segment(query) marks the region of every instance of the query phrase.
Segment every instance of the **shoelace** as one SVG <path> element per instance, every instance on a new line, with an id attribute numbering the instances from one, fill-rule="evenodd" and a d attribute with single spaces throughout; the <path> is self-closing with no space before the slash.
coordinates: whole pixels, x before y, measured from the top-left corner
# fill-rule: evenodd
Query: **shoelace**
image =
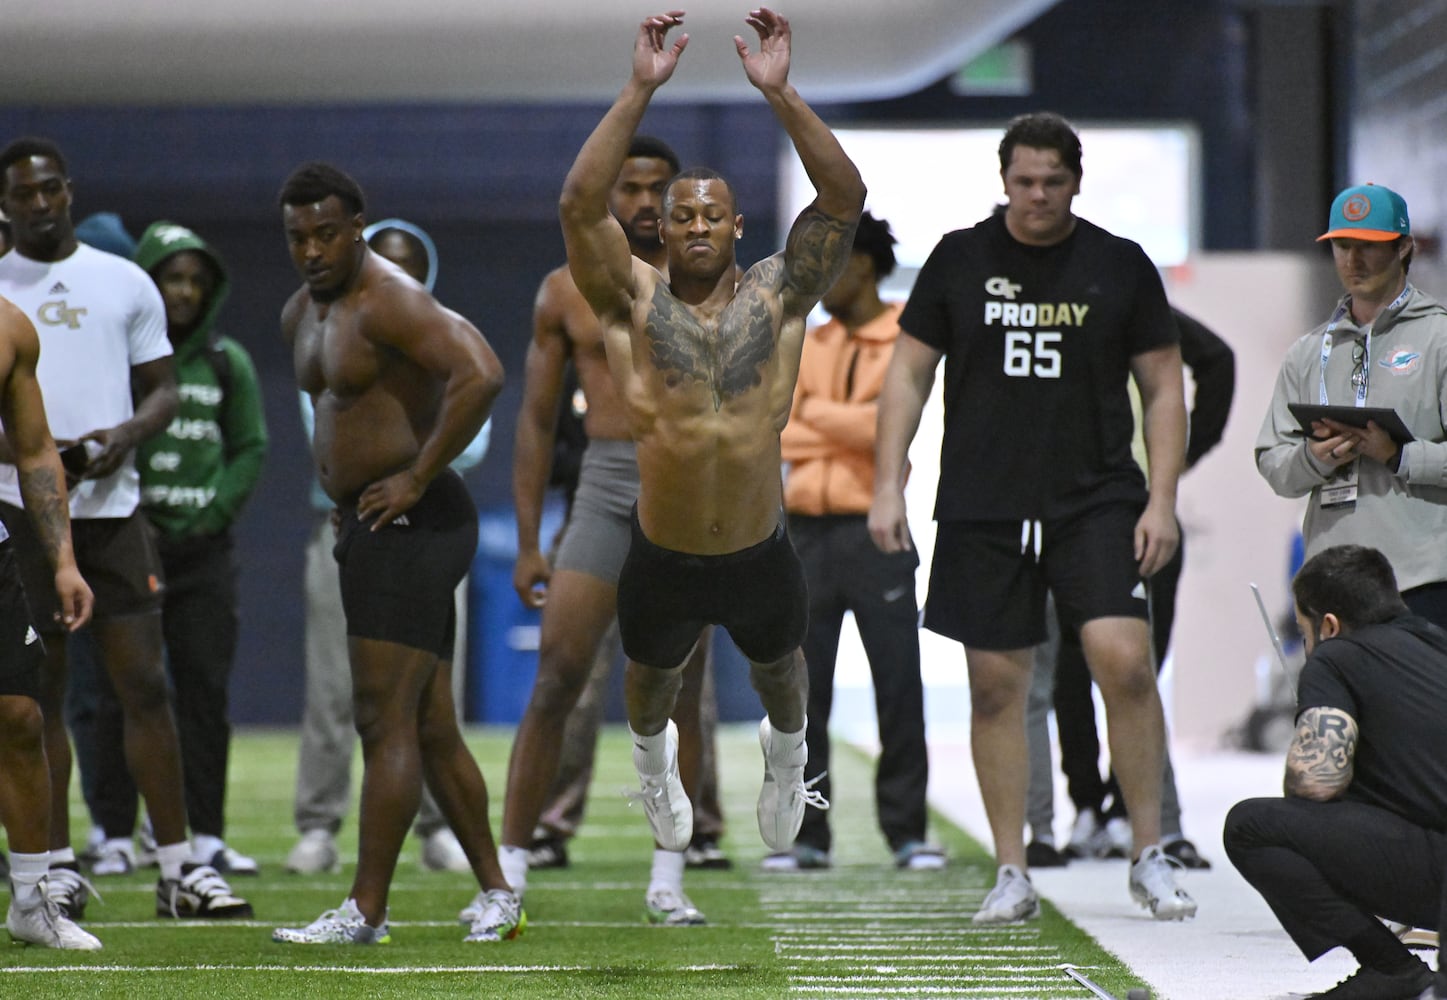
<path id="1" fill-rule="evenodd" d="M 180 879 L 166 881 L 169 892 L 168 907 L 173 918 L 179 918 L 177 899 L 182 888 L 207 900 L 216 896 L 229 894 L 229 887 L 213 868 L 203 865 L 194 869 L 189 873 L 183 873 Z"/>
<path id="2" fill-rule="evenodd" d="M 96 902 L 104 903 L 103 898 L 94 885 L 83 875 L 68 868 L 60 868 L 47 873 L 41 880 L 39 884 L 42 893 L 48 897 L 48 885 L 53 881 L 57 882 L 67 890 L 66 896 L 71 896 L 77 888 L 84 888 Z M 55 879 L 52 874 L 64 872 L 63 876 Z"/>
<path id="3" fill-rule="evenodd" d="M 514 914 L 510 912 L 510 903 L 516 898 L 500 890 L 495 890 L 487 893 L 484 899 L 484 905 L 477 919 L 473 922 L 474 926 L 479 925 L 489 929 L 501 926 L 516 919 Z"/>
<path id="4" fill-rule="evenodd" d="M 830 804 L 821 792 L 815 790 L 814 786 L 827 775 L 827 771 L 821 773 L 809 781 L 800 783 L 799 790 L 800 796 L 805 803 L 822 811 L 826 811 L 830 808 Z"/>
<path id="5" fill-rule="evenodd" d="M 646 806 L 649 800 L 661 800 L 665 793 L 667 772 L 662 775 L 640 779 L 647 782 L 649 788 L 638 790 L 623 789 L 623 795 L 628 800 L 629 808 L 636 802 L 642 803 Z"/>
<path id="6" fill-rule="evenodd" d="M 207 898 L 218 895 L 229 895 L 231 889 L 215 869 L 210 866 L 200 866 L 182 877 L 179 884 L 188 890 Z"/>
<path id="7" fill-rule="evenodd" d="M 1162 849 L 1157 851 L 1153 857 L 1152 861 L 1158 860 L 1167 866 L 1182 874 L 1186 873 L 1188 870 L 1184 864 L 1178 859 L 1168 854 Z M 1173 886 L 1173 892 L 1177 894 L 1183 894 L 1185 891 L 1178 886 Z"/>

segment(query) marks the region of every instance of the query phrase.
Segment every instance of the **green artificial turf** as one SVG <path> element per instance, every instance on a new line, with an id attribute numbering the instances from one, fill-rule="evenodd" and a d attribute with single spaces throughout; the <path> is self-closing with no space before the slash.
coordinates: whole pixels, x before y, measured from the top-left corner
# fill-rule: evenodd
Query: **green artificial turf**
<path id="1" fill-rule="evenodd" d="M 834 867 L 828 871 L 765 875 L 753 812 L 762 766 L 753 726 L 723 726 L 719 749 L 732 871 L 687 872 L 685 889 L 708 918 L 707 927 L 649 927 L 642 916 L 652 848 L 645 818 L 622 795 L 635 784 L 627 736 L 620 726 L 605 730 L 584 830 L 570 845 L 570 868 L 532 872 L 526 902 L 529 930 L 514 942 L 466 945 L 454 915 L 477 891 L 469 878 L 420 868 L 417 839 L 408 837 L 393 885 L 390 910 L 392 943 L 375 947 L 278 945 L 269 940 L 272 926 L 304 924 L 345 900 L 355 851 L 356 822 L 349 820 L 339 838 L 345 865 L 338 875 L 300 876 L 284 872 L 283 862 L 295 838 L 291 809 L 297 741 L 293 732 L 238 732 L 232 751 L 228 841 L 263 864 L 260 878 L 233 878 L 232 887 L 254 904 L 257 920 L 219 924 L 163 920 L 154 917 L 154 870 L 96 881 L 105 902 L 91 902 L 85 925 L 106 944 L 99 954 L 0 945 L 0 997 L 149 1000 L 166 998 L 505 997 L 509 1000 L 649 997 L 829 1000 L 884 997 L 1081 998 L 1092 994 L 1065 976 L 1061 966 L 1074 963 L 1119 997 L 1138 983 L 1120 963 L 1046 903 L 1040 920 L 1004 928 L 975 928 L 969 920 L 993 880 L 994 864 L 977 842 L 935 815 L 931 835 L 950 850 L 949 869 L 933 873 L 896 871 L 874 824 L 870 762 L 856 751 L 837 747 L 832 760 Z M 488 778 L 496 830 L 511 729 L 470 729 L 469 740 Z M 89 824 L 73 804 L 73 838 L 82 840 Z"/>

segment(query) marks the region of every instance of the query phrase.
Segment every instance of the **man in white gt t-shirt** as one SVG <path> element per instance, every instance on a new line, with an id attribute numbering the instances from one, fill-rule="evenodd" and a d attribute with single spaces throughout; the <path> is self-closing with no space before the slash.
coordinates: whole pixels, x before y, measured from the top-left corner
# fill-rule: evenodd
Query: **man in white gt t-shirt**
<path id="1" fill-rule="evenodd" d="M 130 262 L 78 242 L 71 218 L 71 184 L 62 152 L 48 140 L 24 138 L 0 150 L 0 208 L 11 221 L 15 247 L 0 259 L 0 293 L 18 306 L 35 325 L 42 345 L 37 371 L 52 431 L 65 459 L 76 562 L 96 594 L 93 630 L 103 663 L 124 710 L 126 761 L 146 803 L 158 846 L 157 916 L 197 918 L 250 917 L 251 905 L 235 896 L 213 868 L 191 862 L 177 734 L 166 688 L 160 614 L 161 571 L 157 554 L 139 509 L 139 482 L 133 459 L 135 445 L 166 427 L 177 412 L 178 399 L 163 303 L 151 278 Z M 0 440 L 0 514 L 11 533 L 35 622 L 46 642 L 41 698 L 51 779 L 51 869 L 46 892 L 72 919 L 81 920 L 88 894 L 69 841 L 68 790 L 72 759 L 61 714 L 66 684 L 66 635 L 59 620 L 43 549 L 23 513 L 9 441 Z"/>

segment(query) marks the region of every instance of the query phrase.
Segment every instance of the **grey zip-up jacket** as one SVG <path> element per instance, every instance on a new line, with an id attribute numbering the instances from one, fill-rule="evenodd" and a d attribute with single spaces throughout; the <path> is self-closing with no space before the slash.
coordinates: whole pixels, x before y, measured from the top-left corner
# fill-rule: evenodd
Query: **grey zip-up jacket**
<path id="1" fill-rule="evenodd" d="M 1319 403 L 1320 358 L 1326 322 L 1295 342 L 1286 354 L 1276 382 L 1272 402 L 1257 438 L 1255 453 L 1258 470 L 1278 495 L 1289 497 L 1311 496 L 1302 527 L 1307 558 L 1335 544 L 1356 544 L 1375 547 L 1389 557 L 1402 590 L 1447 579 L 1447 405 L 1447 308 L 1414 287 L 1401 307 L 1378 315 L 1372 332 L 1366 406 L 1394 409 L 1416 439 L 1403 447 L 1398 472 L 1369 458 L 1358 459 L 1359 481 L 1356 505 L 1322 509 L 1320 490 L 1336 473 L 1310 455 L 1303 430 L 1288 409 L 1288 403 Z M 1368 328 L 1355 326 L 1348 311 L 1336 326 L 1325 378 L 1329 403 L 1352 406 L 1356 397 L 1351 381 L 1354 348 L 1363 341 Z"/>

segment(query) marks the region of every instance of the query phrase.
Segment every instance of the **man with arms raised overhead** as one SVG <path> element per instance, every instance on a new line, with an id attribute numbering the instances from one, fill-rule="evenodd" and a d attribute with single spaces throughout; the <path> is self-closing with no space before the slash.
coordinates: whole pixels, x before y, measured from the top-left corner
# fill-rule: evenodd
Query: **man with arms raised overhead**
<path id="1" fill-rule="evenodd" d="M 710 170 L 688 170 L 673 180 L 665 195 L 662 239 L 667 250 L 668 278 L 631 254 L 624 232 L 607 208 L 608 191 L 653 94 L 671 77 L 689 37 L 667 44 L 667 33 L 682 23 L 682 11 L 649 16 L 638 30 L 629 82 L 586 142 L 565 179 L 560 209 L 571 274 L 603 327 L 609 363 L 636 443 L 641 489 L 634 516 L 632 542 L 618 584 L 618 619 L 628 661 L 625 694 L 643 803 L 660 848 L 686 849 L 692 832 L 692 810 L 678 776 L 676 728 L 670 719 L 684 663 L 707 624 L 724 625 L 751 665 L 750 677 L 768 715 L 759 726 L 767 773 L 757 808 L 761 836 L 774 851 L 789 849 L 808 804 L 828 805 L 804 786 L 807 674 L 800 650 L 808 614 L 802 568 L 786 535 L 782 511 L 780 436 L 792 401 L 807 315 L 846 263 L 866 192 L 858 172 L 830 131 L 788 82 L 791 42 L 788 21 L 764 7 L 744 18 L 759 36 L 757 52 L 734 36 L 746 76 L 768 101 L 816 188 L 817 197 L 795 222 L 785 249 L 736 276 L 734 243 L 742 234 L 742 219 L 727 181 Z"/>
<path id="2" fill-rule="evenodd" d="M 521 600 L 543 612 L 538 677 L 511 752 L 500 860 L 510 885 L 520 893 L 525 889 L 533 832 L 560 792 L 580 807 L 590 775 L 599 715 L 581 704 L 599 646 L 615 620 L 618 577 L 631 540 L 631 510 L 639 492 L 637 459 L 627 416 L 609 371 L 600 324 L 564 265 L 550 273 L 539 288 L 534 311 L 534 331 L 527 355 L 523 408 L 517 425 L 513 482 L 520 545 L 513 579 Z M 668 257 L 659 236 L 665 189 L 680 167 L 675 151 L 654 137 L 634 135 L 607 201 L 625 236 L 631 253 L 666 274 Z M 551 565 L 539 542 L 542 507 L 553 461 L 560 395 L 570 359 L 587 404 L 583 419 L 588 443 L 565 529 Z M 693 800 L 704 785 L 705 748 L 700 703 L 710 651 L 708 641 L 698 643 L 685 671 L 679 717 L 681 774 Z M 683 892 L 684 851 L 656 850 L 645 905 L 649 921 L 673 926 L 704 923 L 702 915 Z M 715 800 L 700 802 L 695 842 L 706 832 L 716 842 L 721 824 Z"/>
<path id="3" fill-rule="evenodd" d="M 338 561 L 353 681 L 354 719 L 363 747 L 364 771 L 360 807 L 358 865 L 348 899 L 306 927 L 273 931 L 277 941 L 306 944 L 387 942 L 387 898 L 399 851 L 418 808 L 424 777 L 471 863 L 483 900 L 466 940 L 497 941 L 520 933 L 526 922 L 498 867 L 483 777 L 460 735 L 450 681 L 455 622 L 453 593 L 477 549 L 477 514 L 460 477 L 447 466 L 478 433 L 502 385 L 503 370 L 488 344 L 472 324 L 443 306 L 400 268 L 371 251 L 363 240 L 365 201 L 357 182 L 330 165 L 311 162 L 292 172 L 279 197 L 290 253 L 305 282 L 283 309 L 282 328 L 293 353 L 299 387 L 312 396 L 315 414 L 313 453 L 320 485 L 340 509 L 335 557 Z"/>

